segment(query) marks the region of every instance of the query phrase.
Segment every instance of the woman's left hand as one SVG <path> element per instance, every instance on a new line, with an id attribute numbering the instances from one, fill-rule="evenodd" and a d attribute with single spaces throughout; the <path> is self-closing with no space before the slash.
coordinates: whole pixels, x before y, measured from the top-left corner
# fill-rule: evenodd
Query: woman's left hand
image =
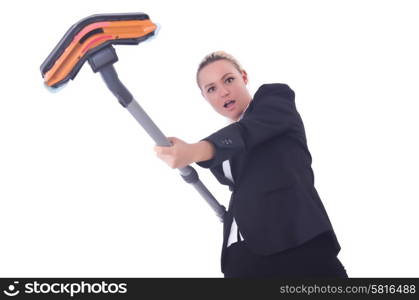
<path id="1" fill-rule="evenodd" d="M 189 144 L 175 137 L 168 137 L 168 139 L 172 144 L 172 146 L 155 146 L 154 150 L 157 156 L 169 165 L 173 169 L 177 168 L 181 168 L 186 166 L 194 162 L 195 162 L 195 149 L 194 144 Z"/>

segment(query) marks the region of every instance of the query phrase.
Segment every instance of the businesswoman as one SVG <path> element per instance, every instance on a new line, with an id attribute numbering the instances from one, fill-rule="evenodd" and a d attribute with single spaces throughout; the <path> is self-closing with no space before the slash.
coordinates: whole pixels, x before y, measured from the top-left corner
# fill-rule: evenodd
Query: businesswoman
<path id="1" fill-rule="evenodd" d="M 221 269 L 226 278 L 237 277 L 288 277 L 313 278 L 317 277 L 346 278 L 347 274 L 337 255 L 341 249 L 325 209 L 314 186 L 314 177 L 311 165 L 311 157 L 307 145 L 303 122 L 295 106 L 295 94 L 287 84 L 263 84 L 252 97 L 247 89 L 248 75 L 235 58 L 221 51 L 209 54 L 199 65 L 196 76 L 197 82 L 203 96 L 215 111 L 231 120 L 230 124 L 196 143 L 187 143 L 178 138 L 170 137 L 173 146 L 167 147 L 154 146 L 157 156 L 173 168 L 180 168 L 194 162 L 204 168 L 209 168 L 221 184 L 228 185 L 232 193 L 227 213 L 224 222 L 224 233 L 221 257 Z"/>

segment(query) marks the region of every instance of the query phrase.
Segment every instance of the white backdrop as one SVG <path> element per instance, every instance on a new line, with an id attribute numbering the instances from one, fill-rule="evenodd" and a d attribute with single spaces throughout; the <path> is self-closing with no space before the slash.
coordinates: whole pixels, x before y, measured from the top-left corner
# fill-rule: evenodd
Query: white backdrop
<path id="1" fill-rule="evenodd" d="M 70 26 L 82 18 L 97 13 L 144 12 L 162 26 L 159 35 L 152 41 L 136 46 L 117 46 L 119 62 L 115 65 L 121 79 L 165 134 L 196 142 L 227 124 L 201 97 L 194 80 L 196 66 L 203 56 L 212 51 L 222 49 L 235 55 L 249 72 L 251 93 L 263 83 L 280 82 L 289 84 L 296 94 L 296 103 L 305 125 L 309 148 L 312 153 L 316 187 L 328 212 L 342 247 L 339 257 L 345 266 L 350 277 L 419 277 L 418 207 L 418 111 L 419 45 L 417 34 L 419 12 L 415 1 L 184 1 L 25 1 L 1 2 L 1 28 L 0 175 L 0 277 L 28 276 L 157 277 L 222 277 L 219 261 L 222 236 L 222 225 L 198 193 L 177 174 L 154 155 L 154 143 L 105 87 L 100 77 L 86 64 L 75 79 L 58 93 L 50 93 L 44 88 L 39 67 Z M 230 192 L 218 183 L 209 171 L 196 166 L 202 180 L 220 202 L 227 206 Z"/>

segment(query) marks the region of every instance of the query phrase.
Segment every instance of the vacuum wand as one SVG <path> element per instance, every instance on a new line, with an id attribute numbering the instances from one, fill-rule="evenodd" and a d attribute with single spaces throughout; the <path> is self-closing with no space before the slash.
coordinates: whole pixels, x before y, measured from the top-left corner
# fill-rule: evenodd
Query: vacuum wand
<path id="1" fill-rule="evenodd" d="M 155 142 L 159 146 L 171 146 L 170 142 L 147 114 L 135 100 L 132 95 L 119 79 L 119 78 L 113 64 L 118 60 L 116 52 L 112 46 L 109 46 L 89 57 L 88 60 L 94 72 L 99 72 L 110 91 L 113 93 L 123 107 L 125 107 L 138 122 Z M 225 207 L 219 204 L 212 194 L 206 188 L 199 179 L 198 174 L 194 168 L 189 166 L 178 169 L 180 172 L 183 179 L 188 183 L 192 184 L 199 193 L 200 193 L 222 221 L 225 213 Z"/>
<path id="2" fill-rule="evenodd" d="M 219 204 L 215 198 L 200 180 L 198 174 L 194 168 L 190 166 L 186 166 L 178 169 L 180 172 L 183 179 L 188 183 L 192 184 L 194 188 L 198 191 L 214 211 L 221 221 L 223 221 L 223 218 L 226 211 L 225 207 Z M 171 146 L 170 142 L 163 134 L 137 102 L 133 99 L 127 107 L 128 110 L 135 119 L 141 124 L 144 129 L 155 142 L 159 146 Z"/>

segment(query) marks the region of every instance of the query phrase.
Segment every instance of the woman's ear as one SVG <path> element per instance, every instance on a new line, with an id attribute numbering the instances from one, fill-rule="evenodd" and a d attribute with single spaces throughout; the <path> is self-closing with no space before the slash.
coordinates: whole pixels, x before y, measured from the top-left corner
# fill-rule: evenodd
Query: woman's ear
<path id="1" fill-rule="evenodd" d="M 241 72 L 242 78 L 245 84 L 249 83 L 248 82 L 248 76 L 246 71 L 245 70 L 241 70 Z"/>

